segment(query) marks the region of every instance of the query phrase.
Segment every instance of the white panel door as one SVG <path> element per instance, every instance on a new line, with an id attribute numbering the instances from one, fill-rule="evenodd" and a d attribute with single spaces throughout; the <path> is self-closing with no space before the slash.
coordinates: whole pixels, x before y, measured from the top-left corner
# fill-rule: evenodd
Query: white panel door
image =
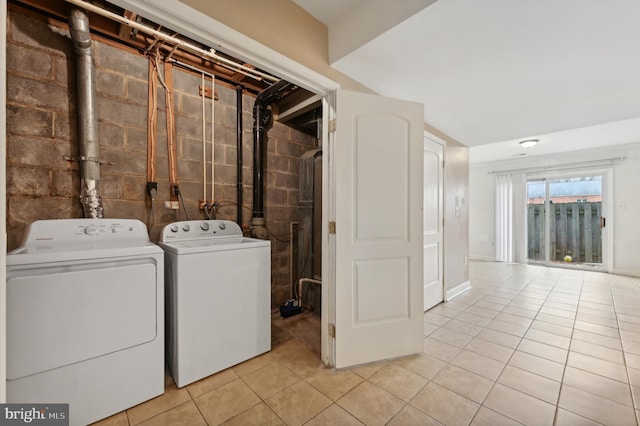
<path id="1" fill-rule="evenodd" d="M 342 367 L 420 352 L 423 347 L 423 276 L 422 211 L 423 106 L 419 104 L 346 91 L 338 91 L 336 105 L 337 123 L 333 141 L 333 162 L 336 231 L 335 240 L 335 305 L 335 367 Z"/>
<path id="2" fill-rule="evenodd" d="M 442 232 L 443 214 L 443 145 L 425 136 L 424 141 L 424 189 L 423 197 L 424 211 L 423 218 L 424 290 L 424 312 L 444 300 L 443 273 L 443 248 L 442 244 L 443 238 Z"/>

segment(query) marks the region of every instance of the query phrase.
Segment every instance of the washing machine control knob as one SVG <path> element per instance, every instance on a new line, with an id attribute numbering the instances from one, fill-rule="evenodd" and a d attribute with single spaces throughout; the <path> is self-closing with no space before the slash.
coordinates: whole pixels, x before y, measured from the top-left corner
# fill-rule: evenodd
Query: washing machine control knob
<path id="1" fill-rule="evenodd" d="M 188 232 L 190 230 L 190 226 L 188 224 L 184 224 L 182 228 L 184 230 L 182 231 Z"/>
<path id="2" fill-rule="evenodd" d="M 93 225 L 90 225 L 84 228 L 84 233 L 88 235 L 95 235 L 98 233 L 98 229 L 97 227 Z"/>
<path id="3" fill-rule="evenodd" d="M 111 228 L 112 233 L 117 233 L 121 231 L 121 226 L 115 225 L 114 224 Z"/>
<path id="4" fill-rule="evenodd" d="M 179 228 L 177 225 L 173 224 L 170 228 L 171 232 L 175 233 L 178 232 Z"/>
<path id="5" fill-rule="evenodd" d="M 226 227 L 225 223 L 221 222 L 220 224 L 219 222 L 219 228 L 222 230 L 224 230 Z"/>
<path id="6" fill-rule="evenodd" d="M 204 231 L 208 231 L 209 229 L 209 224 L 206 222 L 202 222 L 200 226 L 200 228 Z"/>

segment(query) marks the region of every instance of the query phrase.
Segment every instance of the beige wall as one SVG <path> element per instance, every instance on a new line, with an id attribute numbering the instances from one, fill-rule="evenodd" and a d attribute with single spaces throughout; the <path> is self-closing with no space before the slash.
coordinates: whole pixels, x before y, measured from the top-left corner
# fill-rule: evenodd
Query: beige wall
<path id="1" fill-rule="evenodd" d="M 372 94 L 372 90 L 330 67 L 328 56 L 328 28 L 290 0 L 218 0 L 214 2 L 198 0 L 180 0 L 181 2 L 231 28 L 253 39 L 283 55 L 339 83 L 343 88 Z"/>
<path id="2" fill-rule="evenodd" d="M 445 292 L 453 289 L 469 280 L 468 254 L 469 250 L 469 210 L 468 206 L 469 182 L 468 148 L 463 146 L 455 146 L 449 143 L 446 147 L 445 162 L 445 205 L 444 250 Z"/>
<path id="3" fill-rule="evenodd" d="M 444 183 L 444 218 L 445 222 L 444 231 L 444 281 L 445 293 L 469 281 L 469 265 L 468 261 L 469 243 L 469 148 L 465 146 L 425 123 L 425 130 L 446 142 L 445 152 Z M 456 215 L 456 196 L 458 200 L 459 216 Z"/>

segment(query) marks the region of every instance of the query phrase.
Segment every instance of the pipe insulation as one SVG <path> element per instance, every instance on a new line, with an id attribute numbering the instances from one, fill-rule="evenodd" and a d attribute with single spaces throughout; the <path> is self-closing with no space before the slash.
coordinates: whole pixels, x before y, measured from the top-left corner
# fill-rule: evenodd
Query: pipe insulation
<path id="1" fill-rule="evenodd" d="M 71 38 L 73 42 L 76 54 L 77 73 L 77 98 L 81 186 L 80 201 L 83 207 L 85 217 L 92 218 L 102 218 L 104 214 L 101 198 L 97 188 L 100 177 L 100 170 L 97 110 L 96 99 L 95 70 L 93 64 L 93 50 L 89 27 L 89 20 L 86 12 L 79 9 L 72 9 L 69 18 L 69 23 Z"/>

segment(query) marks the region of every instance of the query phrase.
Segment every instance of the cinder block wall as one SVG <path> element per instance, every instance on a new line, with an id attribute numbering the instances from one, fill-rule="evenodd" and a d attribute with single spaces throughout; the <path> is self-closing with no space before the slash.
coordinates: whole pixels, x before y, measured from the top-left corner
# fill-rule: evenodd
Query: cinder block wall
<path id="1" fill-rule="evenodd" d="M 12 250 L 19 245 L 27 225 L 34 220 L 83 217 L 79 199 L 79 172 L 77 163 L 65 161 L 63 156 L 78 156 L 75 66 L 75 56 L 70 39 L 53 30 L 43 21 L 11 11 L 7 28 L 7 215 L 8 249 Z M 163 226 L 178 219 L 177 212 L 165 208 L 163 201 L 169 199 L 169 191 L 165 104 L 164 94 L 159 84 L 158 109 L 157 155 L 156 167 L 159 190 L 153 209 L 145 207 L 145 191 L 147 179 L 147 113 L 148 59 L 134 51 L 97 40 L 94 43 L 101 159 L 114 165 L 102 165 L 100 187 L 106 217 L 139 219 L 147 224 L 152 242 L 156 241 Z M 265 180 L 265 213 L 272 238 L 272 306 L 277 306 L 289 297 L 289 223 L 297 221 L 299 160 L 301 154 L 315 146 L 315 138 L 276 122 L 268 134 Z M 203 219 L 207 217 L 199 209 L 199 200 L 203 199 L 202 133 L 202 104 L 199 94 L 200 76 L 174 67 L 173 74 L 178 177 L 189 219 Z M 221 204 L 217 219 L 236 220 L 236 90 L 229 85 L 219 82 L 215 87 L 218 97 L 214 109 L 215 199 Z M 254 96 L 246 93 L 243 97 L 243 148 L 244 224 L 248 224 L 251 216 L 253 147 L 252 134 Z M 210 197 L 211 101 L 207 100 L 205 115 L 207 156 L 207 197 Z M 186 218 L 181 208 L 179 219 Z"/>

